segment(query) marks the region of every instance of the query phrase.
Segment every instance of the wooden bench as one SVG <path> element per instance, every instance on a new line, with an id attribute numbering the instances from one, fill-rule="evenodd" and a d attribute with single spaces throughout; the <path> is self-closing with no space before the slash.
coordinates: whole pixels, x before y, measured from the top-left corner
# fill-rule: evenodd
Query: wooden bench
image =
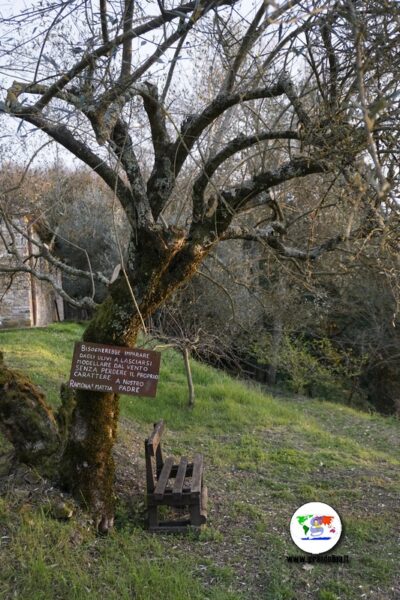
<path id="1" fill-rule="evenodd" d="M 155 424 L 151 435 L 145 441 L 146 476 L 147 486 L 148 525 L 151 532 L 186 532 L 189 527 L 198 528 L 206 522 L 207 516 L 207 489 L 203 483 L 203 457 L 200 453 L 194 455 L 193 462 L 188 462 L 187 457 L 182 457 L 178 463 L 174 465 L 174 457 L 169 457 L 164 460 L 161 445 L 161 439 L 165 425 L 162 420 Z M 167 506 L 186 510 L 189 514 L 189 518 L 185 519 L 169 521 L 159 521 L 158 510 L 159 506 Z"/>

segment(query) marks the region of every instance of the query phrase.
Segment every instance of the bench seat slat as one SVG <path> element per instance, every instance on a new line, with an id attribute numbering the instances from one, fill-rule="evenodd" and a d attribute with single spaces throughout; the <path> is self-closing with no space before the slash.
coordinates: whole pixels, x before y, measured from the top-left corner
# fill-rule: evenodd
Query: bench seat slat
<path id="1" fill-rule="evenodd" d="M 202 484 L 203 466 L 203 454 L 194 454 L 193 465 L 192 479 L 191 490 L 191 495 L 192 497 L 196 496 L 200 496 Z"/>
<path id="2" fill-rule="evenodd" d="M 173 457 L 168 457 L 165 461 L 156 486 L 154 491 L 154 495 L 155 499 L 160 500 L 163 498 L 168 480 L 170 477 L 171 470 L 174 461 Z"/>
<path id="3" fill-rule="evenodd" d="M 181 457 L 179 465 L 177 470 L 175 482 L 173 488 L 173 497 L 178 498 L 182 495 L 183 491 L 183 486 L 186 474 L 187 467 L 188 461 L 187 457 Z"/>

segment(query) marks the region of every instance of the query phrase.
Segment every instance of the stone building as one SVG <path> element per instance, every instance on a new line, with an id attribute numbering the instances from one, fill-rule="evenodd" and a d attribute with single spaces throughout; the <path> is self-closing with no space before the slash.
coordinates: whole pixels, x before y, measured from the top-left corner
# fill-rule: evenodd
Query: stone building
<path id="1" fill-rule="evenodd" d="M 43 326 L 55 321 L 60 321 L 64 319 L 63 299 L 55 292 L 53 287 L 47 282 L 39 280 L 29 273 L 1 273 L 1 266 L 12 267 L 15 263 L 15 257 L 6 250 L 11 241 L 10 235 L 0 219 L 0 328 L 30 326 Z M 15 231 L 15 244 L 20 256 L 26 257 L 28 265 L 36 270 L 50 275 L 61 284 L 61 274 L 53 269 L 47 262 L 42 259 L 28 258 L 32 253 L 32 243 L 22 234 Z M 36 235 L 28 225 L 26 219 L 19 219 L 19 228 L 29 232 L 31 237 Z"/>

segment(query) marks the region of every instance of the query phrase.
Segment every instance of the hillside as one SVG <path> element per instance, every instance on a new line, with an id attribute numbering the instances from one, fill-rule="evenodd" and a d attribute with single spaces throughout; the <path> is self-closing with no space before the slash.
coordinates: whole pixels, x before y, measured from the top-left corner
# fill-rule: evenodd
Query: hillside
<path id="1" fill-rule="evenodd" d="M 0 440 L 0 597 L 36 600 L 104 598 L 111 599 L 215 600 L 252 599 L 281 600 L 329 600 L 369 598 L 394 600 L 400 597 L 398 569 L 400 552 L 396 537 L 400 482 L 399 421 L 329 403 L 300 397 L 275 398 L 202 364 L 192 364 L 197 403 L 191 411 L 187 406 L 187 390 L 181 357 L 172 351 L 163 352 L 159 389 L 156 399 L 123 397 L 121 403 L 120 435 L 116 450 L 118 506 L 115 532 L 104 539 L 96 536 L 85 513 L 79 509 L 67 523 L 53 518 L 51 507 L 60 492 L 27 467 L 10 465 L 7 442 Z M 143 441 L 155 420 L 166 420 L 165 449 L 178 455 L 200 451 L 205 455 L 206 479 L 209 491 L 209 523 L 200 536 L 153 536 L 144 530 L 144 470 Z M 68 377 L 73 345 L 83 331 L 79 325 L 62 324 L 44 328 L 0 332 L 0 347 L 9 366 L 23 368 L 45 390 L 51 403 L 56 404 L 59 385 Z M 289 537 L 289 521 L 296 508 L 313 499 L 332 505 L 340 514 L 345 528 L 341 540 L 331 553 L 349 556 L 349 564 L 289 564 L 287 556 L 302 556 Z"/>

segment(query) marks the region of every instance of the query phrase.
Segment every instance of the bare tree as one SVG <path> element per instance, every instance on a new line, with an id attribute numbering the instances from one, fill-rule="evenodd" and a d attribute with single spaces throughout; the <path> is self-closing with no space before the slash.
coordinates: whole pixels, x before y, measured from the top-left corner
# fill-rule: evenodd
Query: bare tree
<path id="1" fill-rule="evenodd" d="M 239 373 L 243 371 L 225 336 L 221 335 L 221 331 L 211 331 L 209 326 L 194 316 L 197 311 L 189 308 L 196 308 L 199 300 L 194 289 L 189 290 L 187 286 L 173 296 L 149 321 L 147 325 L 147 343 L 152 345 L 155 350 L 161 350 L 173 348 L 182 354 L 188 388 L 188 405 L 192 408 L 195 403 L 195 391 L 190 360 L 192 356 L 208 362 L 216 366 L 234 365 Z M 230 295 L 221 285 L 217 284 L 220 292 L 223 288 L 225 294 Z M 188 303 L 193 306 L 188 307 Z"/>
<path id="2" fill-rule="evenodd" d="M 238 238 L 258 241 L 284 259 L 308 263 L 343 244 L 373 235 L 383 235 L 398 208 L 390 191 L 398 174 L 393 164 L 398 151 L 390 129 L 396 122 L 397 80 L 393 78 L 394 61 L 387 59 L 398 39 L 398 6 L 375 0 L 359 3 L 315 0 L 260 3 L 253 12 L 238 0 L 197 0 L 179 4 L 171 1 L 148 4 L 106 1 L 55 0 L 3 19 L 3 28 L 21 32 L 17 38 L 5 33 L 2 52 L 9 75 L 19 79 L 2 84 L 7 89 L 0 107 L 3 114 L 21 122 L 24 132 L 51 138 L 94 171 L 111 188 L 122 207 L 131 231 L 126 260 L 117 279 L 108 285 L 109 293 L 84 332 L 84 341 L 133 345 L 144 322 L 178 286 L 189 279 L 219 242 Z M 113 521 L 113 485 L 114 467 L 111 453 L 116 434 L 119 397 L 111 393 L 79 391 L 61 471 L 68 486 L 91 507 L 100 530 L 107 531 Z M 332 227 L 328 234 L 302 243 L 295 235 L 302 216 L 290 221 L 290 197 L 281 203 L 273 190 L 282 190 L 292 180 L 312 176 L 317 187 L 318 176 L 332 173 L 344 188 L 358 185 L 362 199 L 350 228 Z M 11 212 L 2 207 L 2 216 L 10 231 L 14 228 Z M 56 260 L 45 245 L 35 250 L 50 261 Z M 202 66 L 208 66 L 208 80 L 200 81 Z M 183 204 L 176 193 L 186 181 Z M 249 211 L 263 215 L 248 224 Z M 338 194 L 334 202 L 346 202 L 349 196 Z M 207 65 L 199 65 L 199 47 Z M 375 61 L 374 52 L 386 59 Z M 104 283 L 102 274 L 94 277 Z"/>

